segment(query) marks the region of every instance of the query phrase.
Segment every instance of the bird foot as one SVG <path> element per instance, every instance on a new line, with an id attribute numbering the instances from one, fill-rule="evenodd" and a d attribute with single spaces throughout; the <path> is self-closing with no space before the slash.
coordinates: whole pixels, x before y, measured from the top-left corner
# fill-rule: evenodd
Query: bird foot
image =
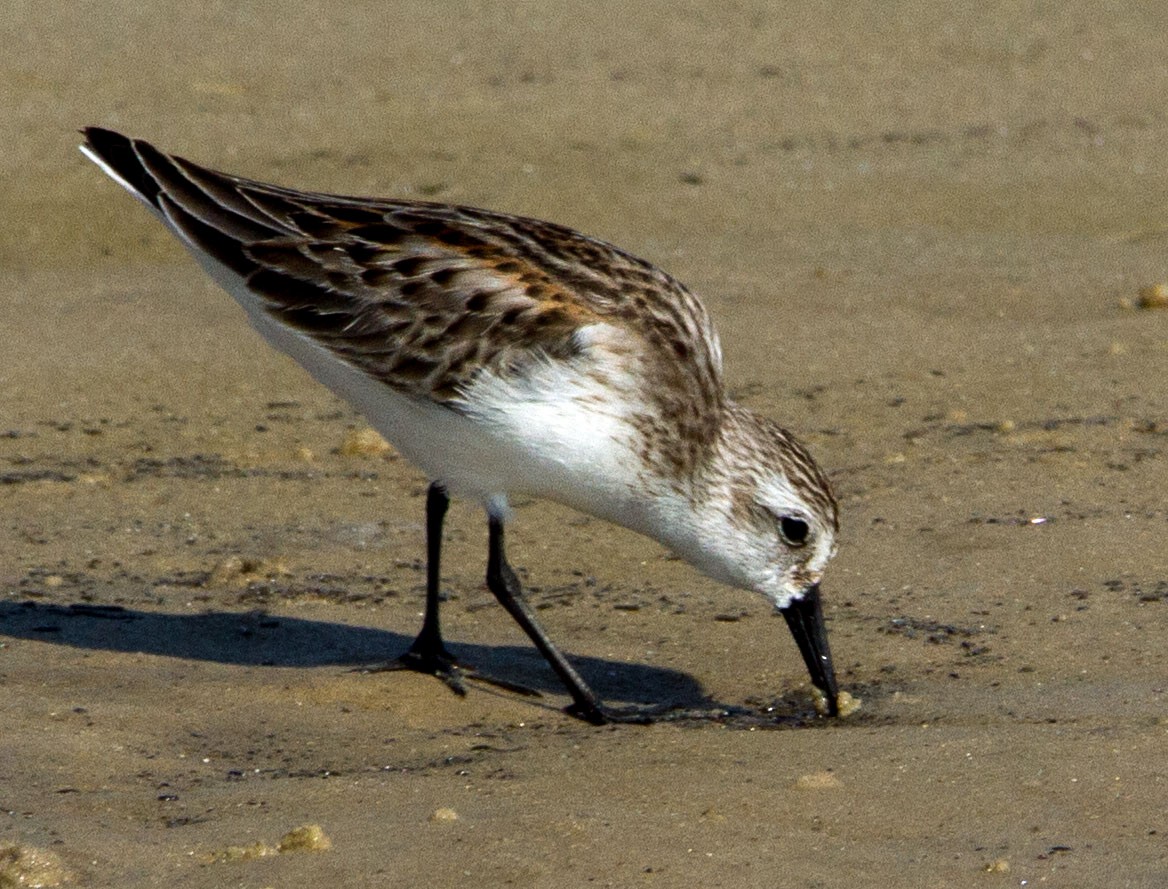
<path id="1" fill-rule="evenodd" d="M 527 686 L 486 674 L 473 667 L 461 664 L 442 646 L 421 646 L 415 645 L 396 659 L 355 668 L 357 672 L 368 673 L 408 670 L 437 677 L 458 696 L 466 696 L 466 680 L 475 681 L 528 697 L 541 697 L 540 692 Z"/>
<path id="2" fill-rule="evenodd" d="M 434 676 L 438 678 L 457 695 L 466 696 L 465 680 L 468 674 L 457 662 L 455 658 L 443 649 L 438 651 L 412 648 L 395 659 L 354 668 L 356 672 L 373 673 L 408 670 Z"/>

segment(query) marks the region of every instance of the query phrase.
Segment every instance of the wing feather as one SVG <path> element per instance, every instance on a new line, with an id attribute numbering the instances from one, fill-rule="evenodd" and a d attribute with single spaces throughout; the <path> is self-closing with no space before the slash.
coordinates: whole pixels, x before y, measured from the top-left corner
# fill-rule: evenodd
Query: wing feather
<path id="1" fill-rule="evenodd" d="M 83 151 L 157 213 L 194 249 L 240 278 L 268 315 L 393 388 L 455 406 L 460 393 L 482 372 L 511 373 L 537 359 L 577 359 L 599 339 L 579 333 L 592 325 L 608 325 L 632 344 L 639 373 L 655 392 L 657 415 L 716 416 L 722 399 L 721 358 L 717 337 L 703 306 L 684 286 L 654 266 L 611 245 L 555 224 L 483 210 L 424 202 L 356 198 L 292 190 L 214 171 L 106 129 L 88 128 Z"/>

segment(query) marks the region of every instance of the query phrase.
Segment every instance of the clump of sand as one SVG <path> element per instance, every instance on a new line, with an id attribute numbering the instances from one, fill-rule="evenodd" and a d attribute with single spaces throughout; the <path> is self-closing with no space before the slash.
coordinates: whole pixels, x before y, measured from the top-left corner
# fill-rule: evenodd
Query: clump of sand
<path id="1" fill-rule="evenodd" d="M 16 843 L 0 843 L 0 889 L 51 889 L 62 885 L 71 879 L 71 875 L 57 854 L 48 850 Z"/>
<path id="2" fill-rule="evenodd" d="M 273 845 L 259 841 L 244 845 L 235 845 L 229 846 L 212 854 L 212 859 L 216 861 L 236 861 L 249 860 L 281 854 L 301 852 L 322 852 L 331 849 L 331 841 L 320 825 L 310 824 L 298 827 L 283 835 L 277 843 Z"/>

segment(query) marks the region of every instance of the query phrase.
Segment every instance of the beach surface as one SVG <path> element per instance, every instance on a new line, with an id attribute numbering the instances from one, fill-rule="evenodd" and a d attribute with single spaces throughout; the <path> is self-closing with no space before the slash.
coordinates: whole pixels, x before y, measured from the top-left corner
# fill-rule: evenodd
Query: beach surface
<path id="1" fill-rule="evenodd" d="M 356 887 L 1162 887 L 1168 882 L 1168 316 L 1168 164 L 1168 4 L 1068 3 L 603 3 L 49 4 L 10 1 L 0 79 L 0 301 L 0 886 Z M 424 582 L 424 476 L 362 435 L 366 422 L 266 343 L 157 222 L 75 150 L 85 124 L 114 127 L 218 169 L 300 188 L 464 203 L 552 220 L 606 239 L 663 267 L 701 295 L 717 321 L 734 396 L 796 432 L 830 474 L 843 508 L 840 550 L 822 586 L 840 684 L 864 703 L 846 720 L 817 718 L 800 656 L 784 624 L 759 597 L 712 583 L 649 540 L 546 503 L 517 502 L 507 541 L 546 629 L 608 703 L 727 709 L 731 717 L 591 728 L 561 713 L 567 695 L 485 586 L 486 524 L 478 504 L 455 502 L 446 527 L 444 626 L 453 650 L 473 665 L 542 692 L 534 699 L 476 684 L 460 699 L 430 676 L 359 669 L 402 652 L 419 627 Z"/>

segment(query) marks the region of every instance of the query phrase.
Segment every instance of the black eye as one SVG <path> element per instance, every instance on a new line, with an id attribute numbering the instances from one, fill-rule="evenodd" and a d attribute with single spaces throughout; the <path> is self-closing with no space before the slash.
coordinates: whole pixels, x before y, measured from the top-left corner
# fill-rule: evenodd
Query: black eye
<path id="1" fill-rule="evenodd" d="M 791 516 L 785 516 L 780 519 L 779 526 L 781 535 L 787 544 L 797 547 L 802 546 L 807 542 L 810 530 L 807 521 Z"/>

